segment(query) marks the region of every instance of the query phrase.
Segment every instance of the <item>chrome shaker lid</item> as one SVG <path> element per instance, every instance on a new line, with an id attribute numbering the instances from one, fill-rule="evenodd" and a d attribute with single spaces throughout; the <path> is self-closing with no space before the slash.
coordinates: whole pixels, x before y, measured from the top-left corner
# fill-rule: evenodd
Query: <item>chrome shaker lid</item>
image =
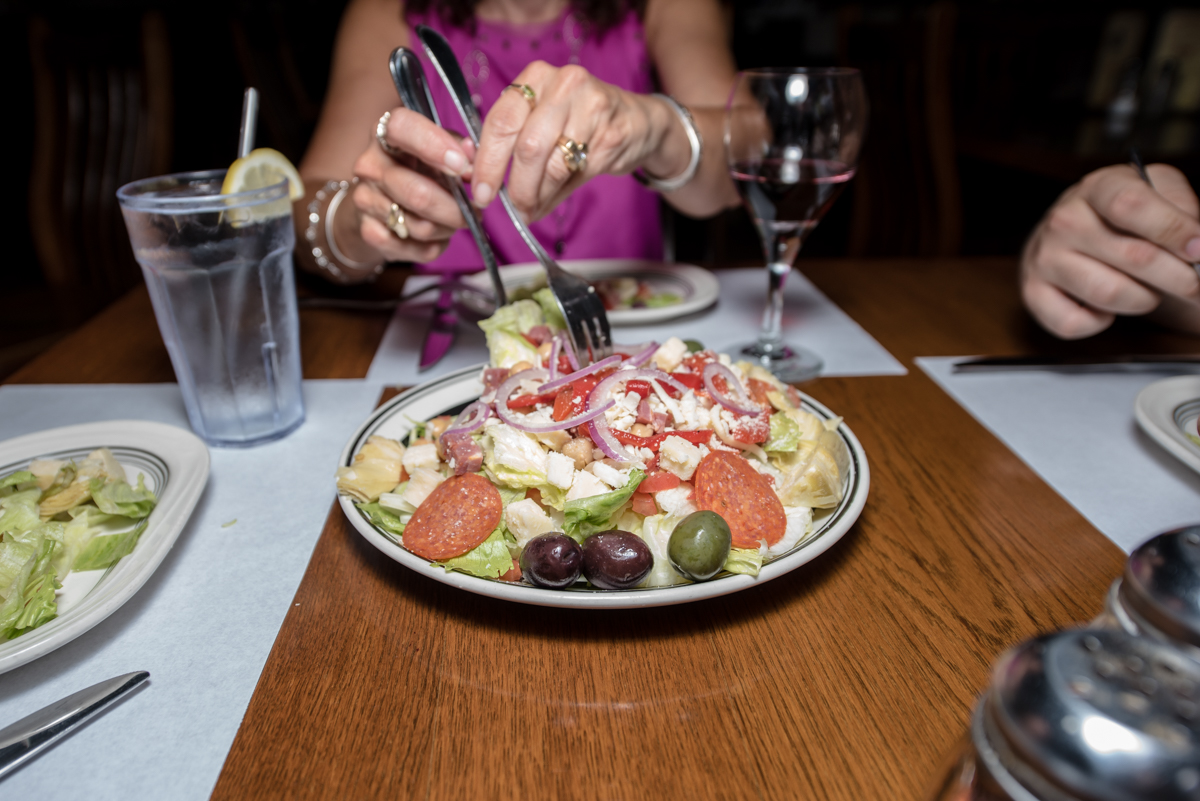
<path id="1" fill-rule="evenodd" d="M 1138 623 L 1147 623 L 1170 638 L 1200 648 L 1200 525 L 1177 529 L 1155 536 L 1134 550 L 1127 563 L 1118 597 L 1123 606 L 1134 615 Z"/>
<path id="2" fill-rule="evenodd" d="M 989 745 L 1004 757 L 1004 769 L 1039 798 L 1075 798 L 1090 801 L 1133 801 L 1140 798 L 1161 801 L 1200 801 L 1200 665 L 1174 647 L 1117 630 L 1078 629 L 1047 635 L 1028 641 L 1005 654 L 994 668 L 992 687 L 985 700 Z"/>

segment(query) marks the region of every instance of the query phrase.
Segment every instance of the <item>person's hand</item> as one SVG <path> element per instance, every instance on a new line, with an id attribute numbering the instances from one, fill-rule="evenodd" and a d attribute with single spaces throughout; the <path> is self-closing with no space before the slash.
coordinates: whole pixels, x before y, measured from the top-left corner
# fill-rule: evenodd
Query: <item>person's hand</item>
<path id="1" fill-rule="evenodd" d="M 596 174 L 625 174 L 644 166 L 651 174 L 670 177 L 682 172 L 689 160 L 689 146 L 675 115 L 661 100 L 625 91 L 597 79 L 580 66 L 570 65 L 558 69 L 540 61 L 529 64 L 514 81 L 515 86 L 528 85 L 537 97 L 530 102 L 520 89 L 508 87 L 487 114 L 474 163 L 473 196 L 478 207 L 488 206 L 509 169 L 507 187 L 514 204 L 530 221 L 543 217 L 575 189 Z M 587 147 L 586 161 L 578 171 L 572 172 L 559 142 L 560 136 Z M 680 128 L 680 136 L 667 137 L 672 124 Z"/>
<path id="2" fill-rule="evenodd" d="M 358 181 L 350 196 L 357 214 L 350 222 L 361 241 L 390 261 L 431 261 L 444 252 L 452 232 L 467 225 L 452 195 L 435 177 L 437 173 L 469 177 L 473 145 L 436 125 L 417 112 L 399 107 L 392 110 L 384 139 L 396 152 L 387 153 L 375 138 L 355 162 L 354 173 Z M 394 203 L 399 206 L 402 222 L 395 229 L 387 227 Z M 350 246 L 338 238 L 343 250 L 350 251 Z"/>
<path id="3" fill-rule="evenodd" d="M 1110 326 L 1116 315 L 1141 315 L 1155 310 L 1166 295 L 1190 304 L 1200 302 L 1200 278 L 1191 264 L 1200 258 L 1200 203 L 1183 174 L 1168 165 L 1155 164 L 1146 168 L 1154 187 L 1145 183 L 1131 165 L 1117 165 L 1093 172 L 1059 198 L 1035 229 L 1022 253 L 1020 284 L 1023 300 L 1038 321 L 1053 334 L 1068 339 L 1087 337 Z"/>

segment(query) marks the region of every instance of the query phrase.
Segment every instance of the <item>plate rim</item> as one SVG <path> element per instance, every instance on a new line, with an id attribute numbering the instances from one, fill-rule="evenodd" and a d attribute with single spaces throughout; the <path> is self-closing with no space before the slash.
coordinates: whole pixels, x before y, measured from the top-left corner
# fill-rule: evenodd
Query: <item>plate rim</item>
<path id="1" fill-rule="evenodd" d="M 1190 441 L 1175 422 L 1175 410 L 1186 402 L 1200 400 L 1200 375 L 1183 375 L 1157 380 L 1143 388 L 1136 397 L 1134 404 L 1135 419 L 1141 429 L 1168 452 L 1196 472 L 1200 472 L 1200 447 Z"/>
<path id="2" fill-rule="evenodd" d="M 716 581 L 616 592 L 565 592 L 500 582 L 435 567 L 393 542 L 366 520 L 348 496 L 339 493 L 338 501 L 348 522 L 368 542 L 390 558 L 416 573 L 456 588 L 494 599 L 545 607 L 587 609 L 621 609 L 669 606 L 723 596 L 766 583 L 798 568 L 821 555 L 843 537 L 853 527 L 865 505 L 870 487 L 870 470 L 864 449 L 852 430 L 842 421 L 837 430 L 847 444 L 851 456 L 853 483 L 825 530 L 795 551 L 763 566 L 758 576 L 736 575 L 724 577 Z M 339 457 L 338 466 L 350 466 L 360 443 L 372 432 L 398 412 L 397 407 L 405 405 L 419 395 L 477 377 L 484 365 L 480 364 L 463 368 L 405 391 L 381 405 L 354 432 Z M 839 417 L 826 406 L 805 393 L 800 394 L 805 403 L 829 419 Z"/>
<path id="3" fill-rule="evenodd" d="M 142 420 L 111 420 L 65 426 L 36 432 L 0 442 L 0 464 L 30 460 L 41 455 L 67 450 L 83 450 L 101 447 L 139 449 L 165 462 L 168 474 L 165 488 L 156 488 L 159 499 L 135 550 L 118 562 L 73 609 L 13 639 L 0 642 L 0 674 L 13 670 L 61 647 L 89 631 L 127 602 L 148 580 L 168 554 L 187 523 L 208 482 L 211 460 L 207 446 L 194 433 L 169 424 Z"/>
<path id="4" fill-rule="evenodd" d="M 719 282 L 711 271 L 701 266 L 682 262 L 674 262 L 637 258 L 565 259 L 559 263 L 570 271 L 573 267 L 582 277 L 587 278 L 583 271 L 594 270 L 598 272 L 621 272 L 629 265 L 649 266 L 660 270 L 677 274 L 676 277 L 691 284 L 694 296 L 677 305 L 650 309 L 631 309 L 608 312 L 610 324 L 616 326 L 631 326 L 652 325 L 697 313 L 706 309 L 718 302 L 720 293 Z M 521 262 L 501 267 L 503 277 L 504 271 L 535 272 L 543 270 L 538 262 Z M 474 273 L 463 278 L 464 283 L 479 284 L 485 287 L 491 285 L 487 273 Z M 468 303 L 469 308 L 478 313 L 485 311 Z"/>

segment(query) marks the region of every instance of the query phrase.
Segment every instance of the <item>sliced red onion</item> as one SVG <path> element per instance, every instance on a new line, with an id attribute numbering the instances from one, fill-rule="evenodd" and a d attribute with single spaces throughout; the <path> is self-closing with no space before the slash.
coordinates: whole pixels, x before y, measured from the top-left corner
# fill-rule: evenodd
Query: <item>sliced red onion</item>
<path id="1" fill-rule="evenodd" d="M 599 449 L 609 458 L 619 462 L 632 462 L 635 458 L 612 436 L 605 417 L 601 415 L 588 423 L 588 430 L 592 439 Z M 612 405 L 611 400 L 608 406 Z"/>
<path id="2" fill-rule="evenodd" d="M 727 367 L 717 362 L 709 362 L 703 369 L 702 378 L 705 387 L 714 400 L 734 413 L 742 415 L 757 415 L 763 410 L 749 398 L 733 372 Z M 736 402 L 717 389 L 713 379 L 716 374 L 721 375 L 735 392 L 737 396 Z"/>
<path id="3" fill-rule="evenodd" d="M 442 436 L 457 434 L 469 434 L 480 428 L 491 414 L 489 406 L 481 401 L 476 401 L 466 407 L 456 419 L 452 425 L 443 432 Z"/>
<path id="4" fill-rule="evenodd" d="M 558 334 L 562 343 L 567 356 L 568 361 L 573 371 L 578 371 L 580 367 L 577 357 L 566 332 L 565 331 Z"/>
<path id="5" fill-rule="evenodd" d="M 666 384 L 678 390 L 682 394 L 689 390 L 686 386 L 663 371 L 653 368 L 639 368 L 628 370 L 620 370 L 610 375 L 598 384 L 589 397 L 589 405 L 596 405 L 610 394 L 613 387 L 618 383 L 636 379 L 653 380 Z"/>
<path id="6" fill-rule="evenodd" d="M 614 367 L 621 363 L 622 359 L 621 355 L 613 355 L 592 364 L 585 368 L 581 369 L 547 382 L 538 388 L 538 393 L 545 393 L 553 391 L 570 384 L 586 376 L 610 367 Z"/>
<path id="7" fill-rule="evenodd" d="M 626 360 L 623 364 L 635 367 L 641 367 L 652 357 L 659 347 L 658 342 L 651 342 L 649 345 Z"/>
<path id="8" fill-rule="evenodd" d="M 601 417 L 615 403 L 611 401 L 606 405 L 593 409 L 589 408 L 581 415 L 562 421 L 557 421 L 542 425 L 534 425 L 524 421 L 524 415 L 514 413 L 508 406 L 508 399 L 524 380 L 541 380 L 547 378 L 547 371 L 540 368 L 533 368 L 513 375 L 498 388 L 495 403 L 497 415 L 510 427 L 528 433 L 546 433 L 570 428 L 587 423 L 597 417 Z"/>
<path id="9" fill-rule="evenodd" d="M 548 367 L 550 380 L 554 380 L 557 376 L 557 363 L 562 343 L 560 338 L 556 335 L 552 341 Z"/>

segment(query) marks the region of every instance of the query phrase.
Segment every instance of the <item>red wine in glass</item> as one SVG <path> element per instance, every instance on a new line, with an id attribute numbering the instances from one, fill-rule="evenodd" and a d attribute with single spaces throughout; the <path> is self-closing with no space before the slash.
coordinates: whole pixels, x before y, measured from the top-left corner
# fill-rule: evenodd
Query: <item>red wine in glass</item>
<path id="1" fill-rule="evenodd" d="M 867 106 L 860 75 L 856 70 L 790 68 L 779 70 L 757 70 L 741 73 L 726 110 L 725 147 L 731 177 L 760 234 L 768 264 L 769 295 L 758 341 L 741 349 L 741 354 L 757 361 L 785 381 L 796 382 L 818 375 L 824 362 L 812 351 L 786 344 L 782 337 L 783 284 L 807 235 L 814 229 L 853 175 L 866 124 Z"/>

